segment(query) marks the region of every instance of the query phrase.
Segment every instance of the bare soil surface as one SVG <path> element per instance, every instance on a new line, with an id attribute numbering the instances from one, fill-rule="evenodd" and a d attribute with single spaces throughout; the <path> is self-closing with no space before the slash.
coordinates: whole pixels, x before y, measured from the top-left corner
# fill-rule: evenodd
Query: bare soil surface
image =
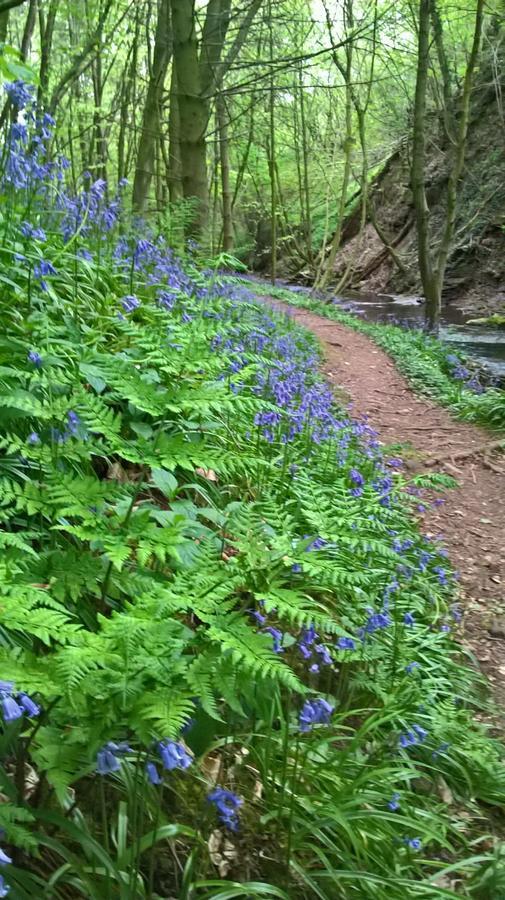
<path id="1" fill-rule="evenodd" d="M 447 410 L 414 393 L 389 357 L 368 338 L 347 328 L 308 311 L 264 298 L 270 304 L 313 332 L 320 340 L 324 353 L 323 372 L 330 383 L 348 396 L 355 415 L 368 414 L 371 426 L 377 429 L 383 445 L 402 444 L 402 449 L 397 453 L 412 471 L 443 471 L 457 479 L 458 487 L 442 494 L 446 502 L 440 506 L 426 505 L 426 511 L 421 514 L 425 534 L 442 535 L 454 568 L 460 573 L 460 601 L 464 614 L 461 626 L 462 639 L 491 683 L 498 711 L 500 729 L 505 726 L 505 456 L 496 450 L 496 436 L 481 428 L 455 420 Z M 475 447 L 474 456 L 468 453 Z"/>

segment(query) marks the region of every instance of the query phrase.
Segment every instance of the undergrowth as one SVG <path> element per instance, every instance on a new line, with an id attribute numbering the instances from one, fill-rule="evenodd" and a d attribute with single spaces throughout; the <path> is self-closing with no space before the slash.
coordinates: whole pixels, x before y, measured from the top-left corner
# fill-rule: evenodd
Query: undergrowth
<path id="1" fill-rule="evenodd" d="M 3 181 L 1 280 L 4 333 L 0 342 L 1 590 L 0 644 L 2 891 L 22 900 L 79 898 L 317 898 L 496 897 L 505 891 L 505 867 L 495 819 L 505 798 L 502 749 L 475 720 L 484 695 L 453 634 L 459 618 L 454 580 L 441 545 L 422 536 L 415 517 L 422 489 L 447 486 L 444 477 L 407 478 L 398 459 L 384 455 L 370 426 L 339 408 L 318 373 L 318 352 L 311 336 L 187 259 L 177 260 L 163 238 L 129 226 L 118 197 L 108 200 L 104 183 L 85 181 L 78 196 L 63 189 L 64 162 L 49 168 L 29 135 L 13 139 Z"/>
<path id="2" fill-rule="evenodd" d="M 264 284 L 254 292 L 265 294 L 298 307 L 311 309 L 318 314 L 343 324 L 371 338 L 391 356 L 397 366 L 416 390 L 430 396 L 442 405 L 450 408 L 456 415 L 464 420 L 484 425 L 499 431 L 505 430 L 505 391 L 488 383 L 489 379 L 484 376 L 460 352 L 450 351 L 443 342 L 419 329 L 406 329 L 396 325 L 365 322 L 356 315 L 332 303 L 283 288 L 279 288 Z"/>

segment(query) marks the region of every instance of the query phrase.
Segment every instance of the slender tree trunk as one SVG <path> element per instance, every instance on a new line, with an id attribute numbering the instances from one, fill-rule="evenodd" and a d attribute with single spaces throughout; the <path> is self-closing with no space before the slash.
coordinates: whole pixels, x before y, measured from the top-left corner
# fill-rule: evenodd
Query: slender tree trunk
<path id="1" fill-rule="evenodd" d="M 9 10 L 0 13 L 0 43 L 5 43 L 7 38 L 8 27 L 9 19 Z"/>
<path id="2" fill-rule="evenodd" d="M 269 91 L 269 138 L 268 142 L 269 152 L 270 201 L 271 245 L 271 282 L 275 286 L 277 273 L 277 219 L 275 173 L 276 148 L 275 139 L 275 84 L 273 68 L 274 56 L 273 28 L 272 19 L 272 0 L 269 0 L 267 10 L 269 34 L 269 57 L 271 69 Z"/>
<path id="3" fill-rule="evenodd" d="M 349 184 L 351 174 L 352 152 L 354 143 L 353 134 L 353 109 L 351 81 L 352 77 L 352 67 L 353 47 L 352 40 L 346 45 L 345 88 L 345 130 L 344 153 L 344 168 L 337 217 L 337 222 L 326 263 L 324 259 L 324 253 L 321 261 L 320 272 L 316 280 L 316 287 L 322 290 L 326 287 L 333 273 L 338 250 L 340 246 Z M 347 8 L 347 15 L 349 30 L 352 30 L 352 8 L 349 1 Z"/>
<path id="4" fill-rule="evenodd" d="M 37 0 L 30 0 L 27 16 L 25 23 L 21 44 L 21 59 L 26 62 L 30 51 L 31 43 L 35 27 L 37 14 Z"/>
<path id="5" fill-rule="evenodd" d="M 133 191 L 133 206 L 139 213 L 144 210 L 153 173 L 156 149 L 160 136 L 161 106 L 164 84 L 171 53 L 170 0 L 160 0 L 159 4 L 152 65 L 144 108 L 139 142 L 138 146 Z"/>
<path id="6" fill-rule="evenodd" d="M 474 73 L 477 63 L 481 44 L 484 9 L 484 0 L 477 0 L 476 14 L 472 46 L 465 73 L 458 126 L 447 189 L 445 224 L 437 252 L 434 257 L 431 250 L 430 214 L 426 196 L 425 180 L 426 158 L 426 99 L 429 64 L 431 0 L 420 0 L 418 42 L 418 60 L 414 109 L 413 145 L 411 169 L 411 181 L 416 218 L 419 268 L 426 304 L 425 315 L 427 330 L 437 332 L 439 324 L 443 284 L 447 262 L 454 234 L 456 217 L 458 184 L 462 174 L 466 149 L 471 92 Z M 444 41 L 439 21 L 436 28 L 440 28 L 438 42 Z M 440 58 L 441 50 L 436 48 Z"/>
<path id="7" fill-rule="evenodd" d="M 303 190 L 305 205 L 305 212 L 304 223 L 306 251 L 309 263 L 313 264 L 312 235 L 311 203 L 309 173 L 308 170 L 308 150 L 306 120 L 305 109 L 305 101 L 302 66 L 300 65 L 298 69 L 298 84 L 300 103 L 300 118 L 303 168 Z"/>
<path id="8" fill-rule="evenodd" d="M 462 94 L 453 162 L 449 175 L 447 190 L 447 205 L 445 226 L 437 257 L 437 278 L 440 283 L 440 292 L 443 283 L 448 256 L 452 245 L 456 221 L 458 186 L 463 170 L 466 150 L 470 110 L 470 101 L 474 74 L 480 51 L 482 35 L 484 11 L 484 0 L 477 0 L 476 14 L 472 46 L 465 73 Z"/>
<path id="9" fill-rule="evenodd" d="M 415 211 L 417 234 L 418 260 L 422 285 L 426 302 L 426 323 L 429 331 L 437 331 L 441 302 L 441 287 L 436 277 L 430 245 L 429 211 L 427 202 L 425 184 L 426 150 L 426 98 L 429 63 L 430 23 L 430 12 L 431 0 L 420 0 L 419 10 L 418 53 L 415 96 L 414 104 L 413 140 L 411 171 L 411 184 Z"/>
<path id="10" fill-rule="evenodd" d="M 223 235 L 223 240 L 222 244 L 224 253 L 231 252 L 233 248 L 232 193 L 230 183 L 230 168 L 227 113 L 223 97 L 220 93 L 216 99 L 216 111 L 218 127 L 221 177 L 222 201 Z"/>
<path id="11" fill-rule="evenodd" d="M 39 0 L 38 6 L 39 16 L 40 44 L 40 55 L 39 84 L 37 96 L 37 104 L 40 110 L 46 105 L 48 91 L 50 68 L 50 64 L 56 18 L 59 4 L 59 0 L 51 0 L 47 13 L 47 17 L 45 16 L 41 1 Z"/>
<path id="12" fill-rule="evenodd" d="M 183 196 L 182 179 L 181 151 L 180 146 L 180 124 L 177 85 L 177 76 L 174 63 L 172 65 L 169 114 L 169 162 L 168 177 L 169 197 L 171 203 L 175 203 L 181 200 Z"/>

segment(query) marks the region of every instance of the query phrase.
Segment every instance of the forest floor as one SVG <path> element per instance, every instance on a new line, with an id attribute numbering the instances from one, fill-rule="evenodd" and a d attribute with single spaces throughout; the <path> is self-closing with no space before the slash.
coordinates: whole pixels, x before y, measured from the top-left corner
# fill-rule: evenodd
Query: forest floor
<path id="1" fill-rule="evenodd" d="M 445 492 L 443 505 L 426 504 L 425 512 L 419 513 L 425 535 L 442 535 L 453 566 L 459 572 L 460 592 L 459 600 L 463 613 L 461 632 L 463 643 L 471 652 L 490 682 L 498 710 L 500 731 L 505 727 L 505 455 L 495 453 L 495 437 L 487 430 L 455 420 L 448 411 L 428 399 L 415 394 L 389 357 L 368 338 L 346 327 L 307 311 L 264 297 L 263 299 L 314 333 L 321 343 L 324 355 L 323 373 L 334 389 L 339 399 L 352 404 L 353 416 L 368 415 L 369 424 L 377 430 L 382 444 L 395 446 L 395 454 L 403 457 L 407 471 L 413 474 L 442 470 L 456 479 L 458 486 Z"/>

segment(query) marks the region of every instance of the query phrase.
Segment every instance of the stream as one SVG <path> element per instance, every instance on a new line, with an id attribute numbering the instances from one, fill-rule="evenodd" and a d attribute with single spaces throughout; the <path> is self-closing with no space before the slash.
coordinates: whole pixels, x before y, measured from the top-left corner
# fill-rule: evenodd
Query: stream
<path id="1" fill-rule="evenodd" d="M 449 345 L 474 360 L 494 377 L 505 380 L 505 329 L 488 326 L 466 325 L 467 320 L 477 316 L 464 313 L 450 305 L 445 305 L 442 310 L 439 337 Z M 372 323 L 386 323 L 403 325 L 407 327 L 422 326 L 424 318 L 424 303 L 416 296 L 355 293 L 330 298 L 334 304 Z M 298 293 L 310 294 L 310 288 L 278 281 L 278 285 Z"/>

